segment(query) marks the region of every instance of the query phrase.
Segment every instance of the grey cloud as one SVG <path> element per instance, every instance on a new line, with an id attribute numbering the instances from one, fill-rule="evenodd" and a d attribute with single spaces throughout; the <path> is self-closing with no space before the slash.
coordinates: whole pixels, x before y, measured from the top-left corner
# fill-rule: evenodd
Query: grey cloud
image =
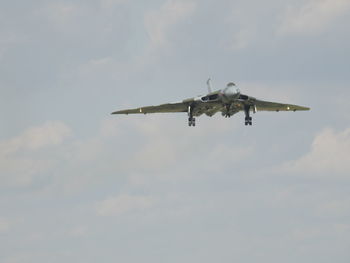
<path id="1" fill-rule="evenodd" d="M 153 198 L 146 196 L 132 196 L 123 194 L 116 197 L 109 198 L 99 202 L 96 206 L 96 210 L 98 215 L 103 216 L 113 216 L 113 215 L 117 216 L 124 213 L 132 212 L 134 210 L 142 210 L 150 208 L 154 202 Z"/>
<path id="2" fill-rule="evenodd" d="M 48 122 L 42 126 L 29 128 L 20 135 L 10 139 L 0 142 L 0 171 L 1 175 L 0 178 L 3 185 L 27 185 L 32 183 L 33 178 L 51 169 L 56 160 L 47 159 L 46 157 L 34 157 L 35 154 L 42 149 L 59 146 L 70 134 L 70 130 L 63 122 Z"/>
<path id="3" fill-rule="evenodd" d="M 307 1 L 299 8 L 295 8 L 289 7 L 286 12 L 284 20 L 279 28 L 279 32 L 283 34 L 310 34 L 321 33 L 326 30 L 333 21 L 337 19 L 337 17 L 345 15 L 349 9 L 350 5 L 347 0 L 341 0 L 331 1 L 327 0 L 317 1 L 311 0 L 313 1 Z"/>
<path id="4" fill-rule="evenodd" d="M 154 46 L 153 48 L 158 48 L 165 44 L 169 44 L 169 40 L 167 40 L 167 36 L 168 32 L 173 27 L 182 20 L 191 15 L 194 11 L 197 2 L 191 1 L 187 1 L 169 0 L 162 5 L 160 9 L 151 11 L 145 15 L 145 28 L 146 28 L 151 41 Z"/>
<path id="5" fill-rule="evenodd" d="M 349 226 L 347 159 L 349 96 L 349 15 L 338 8 L 348 5 L 340 1 L 320 1 L 304 12 L 310 1 L 210 1 L 103 1 L 3 2 L 0 9 L 0 117 L 2 121 L 0 136 L 1 216 L 11 226 L 0 234 L 0 262 L 94 262 L 98 261 L 147 262 L 233 262 L 311 262 L 348 262 Z M 186 114 L 133 116 L 110 116 L 112 110 L 176 101 L 206 92 L 205 81 L 210 75 L 213 79 L 213 87 L 222 88 L 230 81 L 236 82 L 242 92 L 262 99 L 296 103 L 311 107 L 312 111 L 303 113 L 256 113 L 253 127 L 244 127 L 242 113 L 230 119 L 200 117 L 196 129 L 187 128 Z M 327 13 L 313 33 L 277 33 L 282 26 L 294 21 L 288 14 L 294 14 L 304 22 L 319 16 L 318 3 L 327 3 Z M 151 49 L 154 39 L 164 41 L 162 46 Z M 97 213 L 105 203 L 105 217 Z M 311 23 L 303 29 L 311 30 L 315 24 Z M 144 23 L 151 14 L 152 23 Z"/>
<path id="6" fill-rule="evenodd" d="M 0 233 L 4 233 L 10 230 L 10 226 L 11 226 L 10 222 L 4 218 L 0 218 Z"/>

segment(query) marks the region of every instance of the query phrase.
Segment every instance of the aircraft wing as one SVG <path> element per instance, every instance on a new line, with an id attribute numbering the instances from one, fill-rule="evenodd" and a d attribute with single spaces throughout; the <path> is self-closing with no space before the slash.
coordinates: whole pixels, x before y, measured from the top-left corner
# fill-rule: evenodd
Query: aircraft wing
<path id="1" fill-rule="evenodd" d="M 168 113 L 183 112 L 187 112 L 188 110 L 188 104 L 187 104 L 183 102 L 178 102 L 180 103 L 169 103 L 156 106 L 149 106 L 132 109 L 129 109 L 117 111 L 116 111 L 111 114 L 139 114 L 158 113 Z"/>
<path id="2" fill-rule="evenodd" d="M 256 100 L 255 103 L 255 105 L 258 111 L 303 111 L 310 110 L 310 108 L 296 105 L 279 103 L 273 102 L 264 101 L 260 100 Z"/>

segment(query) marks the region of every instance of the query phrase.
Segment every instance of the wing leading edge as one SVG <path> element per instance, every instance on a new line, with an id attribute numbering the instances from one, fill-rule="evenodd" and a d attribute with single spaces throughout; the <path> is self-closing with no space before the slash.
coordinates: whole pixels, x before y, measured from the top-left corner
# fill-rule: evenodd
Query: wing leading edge
<path id="1" fill-rule="evenodd" d="M 291 104 L 287 104 L 272 102 L 264 101 L 260 100 L 256 100 L 255 103 L 254 103 L 258 111 L 278 111 L 306 111 L 310 110 L 310 108 L 296 105 Z"/>
<path id="2" fill-rule="evenodd" d="M 182 102 L 178 102 L 180 103 L 169 103 L 156 106 L 149 106 L 132 109 L 130 109 L 118 111 L 113 112 L 112 114 L 139 114 L 158 113 L 170 113 L 183 112 L 187 112 L 188 110 L 188 105 Z"/>

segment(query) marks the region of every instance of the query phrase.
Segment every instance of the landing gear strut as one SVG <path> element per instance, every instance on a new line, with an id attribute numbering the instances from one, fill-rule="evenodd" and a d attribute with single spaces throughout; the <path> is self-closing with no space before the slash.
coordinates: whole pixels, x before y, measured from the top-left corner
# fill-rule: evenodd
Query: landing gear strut
<path id="1" fill-rule="evenodd" d="M 246 127 L 248 125 L 252 125 L 252 117 L 250 117 L 250 106 L 248 105 L 244 107 L 245 115 L 245 123 Z"/>
<path id="2" fill-rule="evenodd" d="M 230 105 L 228 104 L 226 105 L 225 106 L 226 112 L 222 115 L 226 118 L 230 118 L 231 117 L 230 112 Z"/>
<path id="3" fill-rule="evenodd" d="M 188 120 L 188 124 L 191 128 L 192 125 L 194 128 L 195 124 L 196 126 L 195 119 L 193 116 L 193 109 L 190 105 L 188 108 L 188 114 L 189 118 Z"/>

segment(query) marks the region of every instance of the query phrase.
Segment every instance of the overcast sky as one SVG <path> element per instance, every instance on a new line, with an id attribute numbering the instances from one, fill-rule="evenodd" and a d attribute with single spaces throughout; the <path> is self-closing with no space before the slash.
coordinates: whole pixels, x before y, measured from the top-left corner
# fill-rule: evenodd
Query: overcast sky
<path id="1" fill-rule="evenodd" d="M 148 262 L 152 263 L 203 262 L 228 262 L 345 263 L 350 262 L 350 72 L 350 0 L 164 0 L 139 1 L 125 0 L 59 0 L 9 1 L 1 0 L 0 5 L 0 211 L 0 262 L 8 263 L 69 262 Z M 262 99 L 312 107 L 310 112 L 258 113 L 253 116 L 253 126 L 244 126 L 244 114 L 240 113 L 229 119 L 222 118 L 220 114 L 211 118 L 204 116 L 198 118 L 196 128 L 187 127 L 187 114 L 167 114 L 139 116 L 111 116 L 110 112 L 120 109 L 171 102 L 206 93 L 206 80 L 210 75 L 217 90 L 233 80 L 243 93 Z"/>

